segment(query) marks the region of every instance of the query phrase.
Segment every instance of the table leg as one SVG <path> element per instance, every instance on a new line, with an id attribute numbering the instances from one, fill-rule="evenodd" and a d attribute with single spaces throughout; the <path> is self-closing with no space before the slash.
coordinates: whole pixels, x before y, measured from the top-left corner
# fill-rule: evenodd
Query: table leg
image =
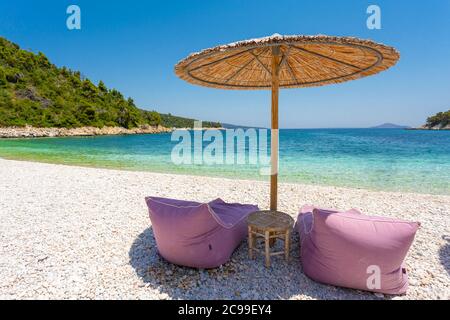
<path id="1" fill-rule="evenodd" d="M 270 247 L 273 248 L 275 244 L 277 239 L 275 238 L 271 238 L 269 242 Z"/>
<path id="2" fill-rule="evenodd" d="M 266 267 L 270 267 L 270 233 L 271 232 L 267 231 L 265 233 L 265 261 Z"/>
<path id="3" fill-rule="evenodd" d="M 248 236 L 249 254 L 249 258 L 252 259 L 253 259 L 253 255 L 254 239 L 252 231 L 252 229 L 249 225 L 248 230 Z"/>
<path id="4" fill-rule="evenodd" d="M 290 232 L 291 231 L 287 230 L 285 236 L 285 260 L 288 261 L 289 259 L 290 243 Z"/>

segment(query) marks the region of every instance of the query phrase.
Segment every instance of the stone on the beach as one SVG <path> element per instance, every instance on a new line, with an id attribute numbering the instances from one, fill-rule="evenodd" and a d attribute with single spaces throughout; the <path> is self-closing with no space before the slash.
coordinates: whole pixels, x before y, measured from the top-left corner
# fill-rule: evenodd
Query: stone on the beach
<path id="1" fill-rule="evenodd" d="M 267 208 L 269 186 L 267 182 L 101 169 L 6 160 L 0 159 L 0 299 L 79 299 L 83 297 L 90 299 L 250 299 L 257 298 L 265 299 L 378 299 L 372 293 L 323 285 L 308 279 L 303 272 L 299 256 L 299 239 L 296 233 L 292 235 L 292 254 L 289 264 L 281 258 L 273 257 L 273 267 L 269 270 L 264 267 L 264 258 L 259 254 L 255 260 L 249 260 L 246 241 L 232 254 L 233 261 L 221 268 L 209 270 L 193 270 L 168 264 L 158 255 L 143 198 L 151 193 L 162 197 L 189 198 L 201 202 L 220 197 L 229 202 L 249 202 L 258 204 L 262 208 Z M 411 282 L 415 284 L 405 295 L 394 297 L 401 299 L 450 299 L 449 254 L 450 242 L 448 238 L 450 227 L 450 196 L 391 192 L 379 192 L 346 188 L 280 183 L 280 210 L 295 216 L 300 206 L 306 203 L 341 209 L 355 207 L 367 214 L 379 214 L 380 204 L 388 209 L 384 213 L 391 217 L 422 222 L 422 226 L 405 261 Z M 237 271 L 230 273 L 230 266 Z M 172 271 L 172 275 L 166 275 L 166 271 Z M 185 290 L 183 284 L 191 286 Z"/>

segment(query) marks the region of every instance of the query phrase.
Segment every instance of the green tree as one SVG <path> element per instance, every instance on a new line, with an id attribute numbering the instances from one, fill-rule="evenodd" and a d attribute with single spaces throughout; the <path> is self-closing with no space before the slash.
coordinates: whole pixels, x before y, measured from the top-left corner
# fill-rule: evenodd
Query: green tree
<path id="1" fill-rule="evenodd" d="M 134 108 L 136 107 L 134 101 L 130 96 L 127 100 L 128 105 Z"/>
<path id="2" fill-rule="evenodd" d="M 428 118 L 426 126 L 431 128 L 432 127 L 438 126 L 440 127 L 444 127 L 450 124 L 450 110 L 449 110 L 445 112 L 439 112 L 436 114 Z"/>
<path id="3" fill-rule="evenodd" d="M 82 93 L 85 97 L 92 98 L 97 94 L 97 89 L 93 83 L 89 80 L 87 79 L 82 82 Z"/>
<path id="4" fill-rule="evenodd" d="M 99 90 L 103 93 L 106 93 L 108 90 L 103 81 L 100 80 L 98 86 Z"/>
<path id="5" fill-rule="evenodd" d="M 147 111 L 146 113 L 145 111 L 145 116 L 148 124 L 149 124 L 152 126 L 156 126 L 160 125 L 162 121 L 161 116 L 158 112 L 154 111 Z"/>
<path id="6" fill-rule="evenodd" d="M 131 116 L 128 108 L 127 108 L 123 105 L 122 104 L 119 108 L 119 112 L 118 117 L 116 120 L 116 121 L 119 125 L 123 127 L 127 128 L 131 127 L 129 125 L 131 121 Z"/>
<path id="7" fill-rule="evenodd" d="M 192 127 L 194 120 L 170 115 L 162 115 L 155 111 L 146 111 L 137 108 L 132 98 L 125 99 L 122 93 L 115 89 L 109 90 L 101 80 L 97 86 L 88 79 L 82 76 L 79 71 L 73 71 L 66 67 L 58 68 L 42 53 L 35 54 L 29 51 L 21 50 L 19 46 L 0 36 L 0 126 L 22 126 L 27 124 L 37 127 L 45 127 L 52 126 L 59 127 L 102 126 L 119 126 L 130 128 L 146 124 L 153 125 L 162 125 L 168 127 Z M 216 124 L 204 122 L 205 127 Z"/>
<path id="8" fill-rule="evenodd" d="M 92 126 L 96 124 L 98 119 L 97 113 L 94 107 L 89 105 L 82 105 L 77 108 L 76 117 L 78 122 L 84 125 Z"/>
<path id="9" fill-rule="evenodd" d="M 6 87 L 7 83 L 6 75 L 3 69 L 4 68 L 0 68 L 0 87 Z"/>

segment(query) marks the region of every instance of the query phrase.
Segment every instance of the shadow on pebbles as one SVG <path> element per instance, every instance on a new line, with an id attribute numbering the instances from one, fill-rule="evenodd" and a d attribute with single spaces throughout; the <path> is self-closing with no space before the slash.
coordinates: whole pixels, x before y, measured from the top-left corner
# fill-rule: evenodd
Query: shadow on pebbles
<path id="1" fill-rule="evenodd" d="M 170 299 L 378 299 L 374 294 L 360 291 L 323 285 L 313 281 L 304 275 L 299 259 L 298 244 L 298 236 L 294 233 L 291 251 L 291 259 L 287 264 L 282 257 L 272 257 L 272 265 L 268 270 L 264 265 L 264 259 L 262 255 L 258 256 L 253 261 L 248 258 L 247 244 L 245 240 L 234 253 L 230 261 L 218 268 L 204 270 L 182 267 L 167 262 L 158 254 L 151 226 L 142 232 L 135 240 L 129 252 L 130 263 L 147 287 L 150 287 L 168 295 Z M 274 246 L 279 246 L 283 243 L 278 243 Z"/>

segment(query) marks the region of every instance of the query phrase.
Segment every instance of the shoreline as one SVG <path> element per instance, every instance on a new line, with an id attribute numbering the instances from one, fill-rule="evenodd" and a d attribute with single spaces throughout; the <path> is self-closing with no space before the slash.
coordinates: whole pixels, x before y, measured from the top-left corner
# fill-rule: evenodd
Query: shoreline
<path id="1" fill-rule="evenodd" d="M 130 129 L 119 127 L 101 127 L 103 128 L 91 127 L 65 128 L 58 128 L 54 127 L 48 128 L 43 128 L 28 126 L 24 127 L 0 127 L 0 139 L 22 139 L 45 138 L 79 137 L 111 136 L 130 135 L 153 134 L 166 133 L 170 133 L 176 130 L 227 130 L 221 127 L 215 128 L 168 128 L 161 126 L 143 126 Z"/>
<path id="2" fill-rule="evenodd" d="M 237 182 L 241 181 L 245 182 L 268 183 L 268 179 L 253 179 L 249 177 L 241 177 L 223 176 L 211 174 L 211 175 L 191 173 L 181 172 L 175 172 L 144 170 L 118 167 L 114 166 L 107 166 L 70 163 L 53 162 L 44 160 L 24 159 L 0 155 L 0 160 L 24 162 L 60 166 L 78 168 L 90 169 L 107 170 L 123 172 L 144 173 L 166 175 L 182 176 L 196 178 L 203 178 L 222 179 Z M 380 192 L 398 194 L 439 196 L 450 197 L 450 194 L 440 193 L 429 193 L 414 191 L 388 190 L 372 189 L 368 187 L 343 186 L 328 184 L 316 184 L 303 182 L 289 181 L 278 182 L 281 184 L 297 186 L 295 185 L 306 187 L 319 187 L 340 189 L 347 190 L 355 190 L 371 192 Z"/>
<path id="3" fill-rule="evenodd" d="M 450 128 L 442 128 L 438 129 L 428 128 L 405 128 L 404 130 L 421 131 L 450 131 Z"/>
<path id="4" fill-rule="evenodd" d="M 173 129 L 160 126 L 143 126 L 130 129 L 119 127 L 110 127 L 106 126 L 101 128 L 93 127 L 63 128 L 58 128 L 54 127 L 48 128 L 43 128 L 28 126 L 23 127 L 0 127 L 0 139 L 27 138 L 75 137 L 92 136 L 122 135 L 143 134 L 171 133 Z"/>
<path id="5" fill-rule="evenodd" d="M 450 129 L 450 125 L 448 125 L 444 127 L 437 127 L 439 126 L 432 127 L 428 127 L 424 126 L 418 127 L 405 128 L 405 130 L 415 130 L 432 131 L 449 131 Z"/>
<path id="6" fill-rule="evenodd" d="M 45 138 L 81 137 L 111 136 L 132 135 L 170 133 L 176 130 L 193 130 L 191 131 L 201 130 L 205 131 L 210 130 L 215 130 L 224 131 L 228 129 L 222 127 L 214 128 L 168 128 L 160 126 L 145 126 L 129 129 L 121 127 L 101 127 L 103 128 L 91 127 L 65 128 L 59 128 L 55 127 L 45 128 L 28 126 L 24 127 L 0 127 L 0 139 L 22 139 Z M 426 128 L 422 127 L 412 128 L 402 128 L 402 130 L 421 131 L 450 131 L 450 126 L 442 128 Z M 315 130 L 310 128 L 300 130 Z M 355 128 L 358 129 L 371 129 L 369 128 Z"/>
<path id="7" fill-rule="evenodd" d="M 318 284 L 304 275 L 299 257 L 299 240 L 295 233 L 292 238 L 291 259 L 288 263 L 281 259 L 273 259 L 273 269 L 268 273 L 260 255 L 254 260 L 249 259 L 245 240 L 223 267 L 207 271 L 179 267 L 166 262 L 157 252 L 144 198 L 149 195 L 204 202 L 220 197 L 225 201 L 256 204 L 263 209 L 269 205 L 269 182 L 232 179 L 91 168 L 24 161 L 6 160 L 0 158 L 0 228 L 2 232 L 2 245 L 0 251 L 4 263 L 0 264 L 0 298 L 9 299 L 43 298 L 50 299 L 260 299 L 381 299 L 372 293 Z M 405 261 L 409 272 L 410 288 L 405 296 L 382 296 L 386 299 L 450 299 L 449 265 L 446 256 L 450 242 L 446 237 L 449 228 L 450 196 L 400 193 L 333 187 L 280 183 L 279 209 L 295 218 L 300 207 L 306 203 L 328 208 L 347 209 L 356 208 L 369 215 L 380 215 L 423 223 Z"/>

